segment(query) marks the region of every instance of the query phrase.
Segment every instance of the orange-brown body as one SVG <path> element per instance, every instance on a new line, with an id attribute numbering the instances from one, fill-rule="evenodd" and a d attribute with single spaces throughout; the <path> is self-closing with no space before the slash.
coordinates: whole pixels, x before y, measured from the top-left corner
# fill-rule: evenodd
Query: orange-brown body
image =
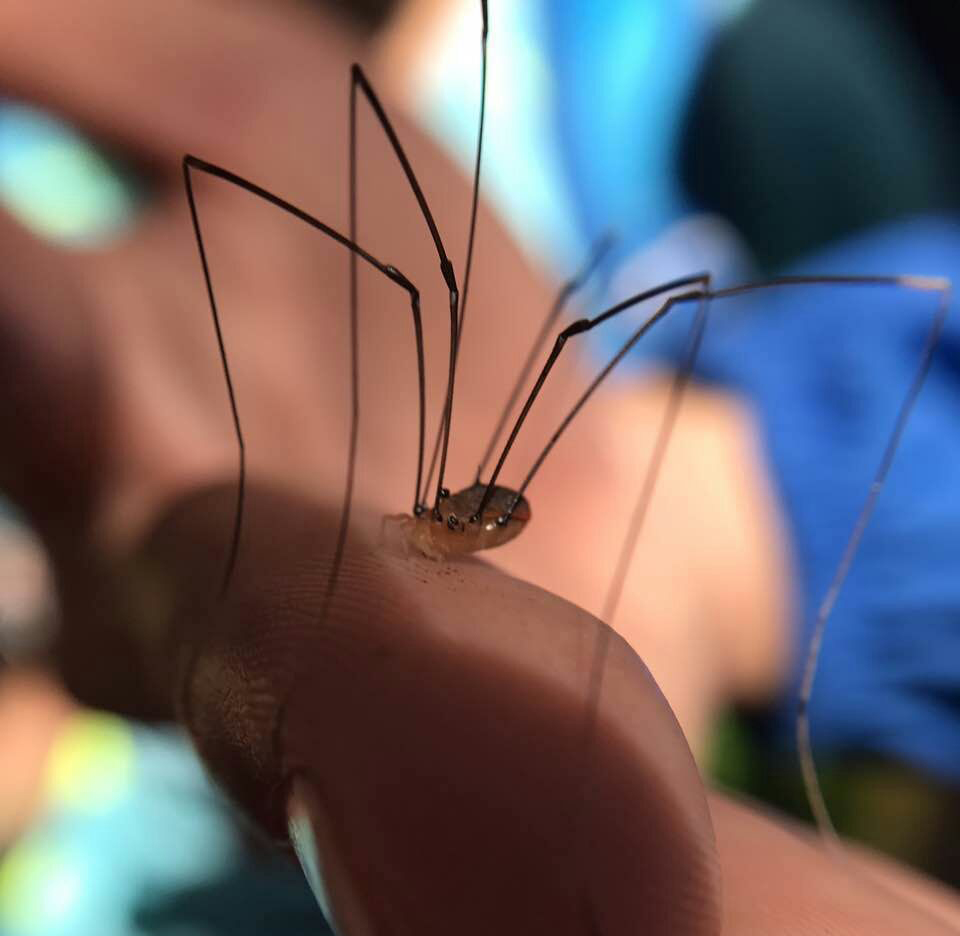
<path id="1" fill-rule="evenodd" d="M 382 531 L 385 544 L 408 554 L 415 551 L 431 559 L 442 560 L 449 556 L 469 553 L 502 545 L 517 536 L 529 521 L 531 514 L 529 503 L 514 491 L 496 486 L 479 519 L 472 520 L 487 488 L 485 484 L 477 483 L 468 488 L 439 500 L 439 517 L 431 509 L 418 516 L 403 514 L 384 516 Z"/>

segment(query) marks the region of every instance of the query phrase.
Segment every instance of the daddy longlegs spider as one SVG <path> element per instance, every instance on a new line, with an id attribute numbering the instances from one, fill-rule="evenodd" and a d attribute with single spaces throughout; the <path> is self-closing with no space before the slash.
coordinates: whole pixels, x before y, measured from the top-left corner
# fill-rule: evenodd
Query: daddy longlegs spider
<path id="1" fill-rule="evenodd" d="M 349 108 L 349 229 L 346 235 L 281 197 L 227 169 L 189 154 L 183 158 L 184 182 L 232 415 L 239 460 L 235 517 L 220 593 L 228 590 L 242 534 L 247 469 L 244 435 L 193 186 L 194 172 L 215 177 L 279 208 L 343 247 L 349 254 L 349 307 L 351 366 L 351 414 L 346 477 L 336 549 L 326 587 L 323 616 L 337 587 L 352 507 L 358 431 L 358 265 L 362 261 L 406 293 L 410 304 L 417 358 L 419 411 L 415 490 L 411 513 L 384 517 L 384 537 L 395 547 L 436 560 L 502 545 L 519 534 L 532 517 L 526 491 L 552 449 L 604 380 L 653 327 L 681 305 L 697 306 L 684 360 L 675 375 L 626 536 L 603 608 L 602 619 L 609 623 L 613 619 L 702 338 L 711 302 L 749 293 L 793 287 L 844 286 L 887 286 L 938 294 L 940 299 L 917 367 L 895 419 L 865 499 L 816 616 L 797 705 L 796 736 L 805 789 L 820 835 L 829 842 L 837 841 L 815 770 L 807 712 L 824 632 L 872 514 L 931 362 L 948 310 L 951 285 L 946 278 L 905 275 L 794 275 L 717 289 L 712 287 L 709 272 L 681 277 L 635 294 L 590 318 L 582 318 L 560 329 L 507 437 L 488 481 L 480 480 L 545 343 L 574 293 L 583 285 L 610 245 L 608 238 L 597 244 L 582 270 L 563 286 L 548 314 L 518 376 L 471 485 L 453 494 L 444 485 L 453 418 L 458 358 L 468 300 L 476 229 L 486 101 L 488 14 L 486 0 L 481 0 L 481 95 L 469 225 L 462 291 L 426 198 L 402 144 L 375 91 L 359 64 L 351 69 Z M 401 270 L 373 255 L 357 241 L 357 109 L 360 96 L 366 101 L 404 174 L 436 250 L 449 301 L 449 363 L 442 416 L 425 480 L 425 381 L 424 348 L 419 289 Z M 508 456 L 553 367 L 570 339 L 584 334 L 642 303 L 665 297 L 592 380 L 558 426 L 516 489 L 497 484 Z M 594 647 L 585 706 L 585 759 L 588 755 L 591 727 L 596 715 L 609 643 L 609 631 L 601 629 Z M 426 498 L 438 465 L 432 504 Z"/>

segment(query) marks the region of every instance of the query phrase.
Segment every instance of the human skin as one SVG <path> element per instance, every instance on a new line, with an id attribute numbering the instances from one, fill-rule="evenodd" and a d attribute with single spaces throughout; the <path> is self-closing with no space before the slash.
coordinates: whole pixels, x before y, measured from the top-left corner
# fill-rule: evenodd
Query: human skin
<path id="1" fill-rule="evenodd" d="M 180 161 L 186 151 L 226 166 L 289 197 L 335 226 L 346 227 L 346 146 L 329 143 L 345 139 L 349 61 L 365 52 L 342 28 L 296 9 L 239 3 L 227 14 L 215 4 L 30 3 L 13 0 L 0 9 L 0 89 L 59 111 L 154 173 L 154 197 L 131 234 L 103 249 L 73 253 L 42 245 L 0 214 L 5 270 L 0 338 L 8 368 L 0 426 L 15 458 L 0 467 L 0 483 L 22 503 L 68 567 L 77 564 L 74 540 L 92 538 L 105 553 L 128 548 L 166 502 L 182 490 L 236 471 L 236 448 L 182 185 Z M 647 657 L 695 750 L 700 750 L 715 702 L 727 697 L 756 700 L 774 691 L 785 659 L 785 558 L 765 480 L 752 453 L 748 414 L 736 400 L 704 391 L 689 392 L 615 625 Z M 198 178 L 195 183 L 240 403 L 251 470 L 307 491 L 331 492 L 343 485 L 347 425 L 346 258 L 342 250 L 239 191 Z M 599 612 L 669 391 L 665 380 L 600 391 L 545 464 L 530 492 L 535 519 L 528 533 L 493 558 L 502 568 Z M 468 485 L 487 434 L 554 293 L 483 210 L 457 387 L 448 484 Z M 416 405 L 412 330 L 404 294 L 370 271 L 361 278 L 361 445 L 357 500 L 389 513 L 412 506 Z M 427 380 L 435 419 L 446 374 L 446 295 L 429 238 L 393 159 L 370 121 L 361 120 L 360 241 L 421 286 L 427 337 Z M 463 179 L 394 108 L 395 120 L 458 267 L 464 250 L 470 193 Z M 590 376 L 574 340 L 558 363 L 507 464 L 504 484 L 520 476 Z M 65 635 L 74 689 L 117 685 L 80 628 Z M 63 584 L 97 578 L 93 569 L 63 576 Z"/>
<path id="2" fill-rule="evenodd" d="M 596 757 L 621 822 L 587 823 L 592 846 L 577 850 L 549 837 L 563 826 L 585 756 L 570 734 L 582 714 L 584 677 L 601 623 L 563 598 L 597 607 L 621 537 L 609 521 L 627 516 L 665 394 L 662 383 L 642 392 L 620 386 L 600 395 L 538 478 L 532 527 L 497 562 L 539 588 L 484 563 L 390 565 L 363 526 L 355 534 L 357 575 L 342 577 L 333 614 L 320 608 L 343 472 L 342 435 L 346 356 L 325 337 L 344 334 L 345 258 L 239 194 L 197 183 L 222 307 L 238 310 L 230 327 L 254 350 L 237 369 L 253 473 L 267 480 L 252 489 L 240 591 L 214 601 L 229 523 L 230 487 L 200 495 L 204 483 L 232 476 L 236 455 L 178 170 L 184 151 L 224 164 L 345 227 L 345 147 L 328 145 L 345 125 L 348 64 L 364 51 L 340 28 L 302 9 L 250 3 L 9 0 L 0 7 L 0 89 L 60 111 L 155 172 L 156 196 L 133 232 L 113 246 L 77 255 L 51 248 L 0 216 L 0 347 L 8 391 L 0 397 L 0 483 L 25 507 L 52 552 L 65 613 L 61 653 L 68 682 L 88 702 L 161 717 L 180 710 L 214 776 L 266 827 L 277 833 L 277 796 L 300 773 L 337 805 L 314 822 L 336 863 L 334 902 L 345 917 L 377 915 L 375 931 L 411 918 L 388 914 L 415 899 L 419 934 L 464 929 L 468 874 L 438 889 L 428 860 L 431 841 L 450 849 L 452 836 L 478 845 L 463 861 L 501 882 L 503 921 L 514 908 L 556 916 L 559 932 L 634 932 L 639 919 L 670 933 L 717 931 L 722 911 L 728 933 L 821 931 L 826 920 L 839 933 L 945 933 L 943 926 L 853 876 L 839 897 L 828 885 L 839 875 L 835 860 L 750 810 L 714 801 L 712 815 L 671 708 L 695 744 L 711 705 L 722 698 L 772 689 L 777 673 L 780 565 L 760 562 L 776 539 L 741 409 L 735 401 L 697 393 L 660 492 L 672 508 L 645 531 L 645 577 L 632 578 L 611 654 Z M 508 385 L 552 291 L 484 214 L 455 411 L 451 477 L 469 481 L 482 428 L 493 423 L 489 387 Z M 356 503 L 366 518 L 411 500 L 416 391 L 411 370 L 385 391 L 378 382 L 412 346 L 408 314 L 394 287 L 370 276 L 363 279 L 365 323 L 361 467 Z M 361 240 L 423 287 L 425 309 L 441 310 L 431 333 L 442 333 L 445 299 L 428 239 L 404 235 L 420 223 L 386 151 L 366 135 Z M 470 191 L 460 177 L 402 117 L 397 123 L 455 257 L 462 256 Z M 517 454 L 527 464 L 584 380 L 584 366 L 572 357 L 551 379 L 556 395 L 537 410 Z M 262 640 L 296 654 L 297 666 L 264 663 L 268 703 L 263 720 L 243 722 L 261 703 L 256 682 L 230 681 L 223 661 L 254 660 Z M 434 816 L 431 783 L 379 789 L 380 822 L 364 823 L 375 766 L 408 779 L 424 775 L 453 793 Z M 390 683 L 381 665 L 359 665 L 385 627 L 421 678 Z M 444 686 L 456 691 L 456 725 L 415 717 Z M 367 699 L 366 722 L 322 721 L 349 692 Z M 500 738 L 482 734 L 492 704 L 503 705 L 523 731 Z M 792 878 L 808 872 L 824 889 L 784 887 L 779 871 L 789 857 Z M 467 808 L 479 792 L 502 807 L 493 823 Z M 512 861 L 537 872 L 528 891 L 510 888 Z M 708 466 L 713 487 L 698 496 L 683 472 Z M 426 819 L 411 842 L 400 820 L 418 802 Z M 430 354 L 428 381 L 444 386 L 443 342 Z M 370 730 L 411 745 L 351 747 Z M 536 822 L 541 852 L 521 849 L 525 816 Z M 662 694 L 630 647 L 648 654 Z M 340 682 L 308 678 L 326 669 L 353 676 Z M 558 844 L 568 861 L 536 862 Z M 344 749 L 341 760 L 322 756 L 332 742 Z M 550 741 L 548 760 L 530 736 Z M 653 870 L 637 877 L 637 855 Z M 476 735 L 487 748 L 459 744 Z"/>
<path id="3" fill-rule="evenodd" d="M 266 487 L 254 486 L 234 580 L 223 597 L 205 564 L 222 562 L 234 502 L 229 485 L 197 493 L 174 508 L 118 579 L 126 583 L 125 607 L 136 608 L 138 593 L 152 599 L 132 620 L 166 619 L 166 626 L 136 626 L 146 659 L 167 661 L 167 675 L 202 756 L 231 795 L 272 834 L 282 837 L 289 794 L 297 791 L 316 831 L 335 917 L 346 933 L 379 932 L 527 932 L 540 927 L 562 933 L 884 934 L 956 932 L 960 909 L 949 890 L 863 852 L 831 853 L 806 829 L 704 789 L 685 739 L 662 693 L 630 646 L 582 609 L 474 559 L 444 564 L 385 553 L 376 544 L 377 517 L 360 514 L 352 530 L 332 603 L 324 602 L 339 512 Z M 606 640 L 608 651 L 595 722 L 590 722 L 590 672 L 598 642 Z"/>

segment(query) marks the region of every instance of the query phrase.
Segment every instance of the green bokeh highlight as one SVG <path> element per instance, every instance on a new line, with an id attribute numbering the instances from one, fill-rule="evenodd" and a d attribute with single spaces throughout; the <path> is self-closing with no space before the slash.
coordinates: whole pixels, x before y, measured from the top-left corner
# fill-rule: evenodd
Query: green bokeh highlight
<path id="1" fill-rule="evenodd" d="M 129 174 L 70 126 L 39 110 L 23 104 L 0 100 L 0 206 L 40 236 L 60 244 L 78 247 L 100 246 L 122 233 L 137 214 L 141 201 L 140 188 Z"/>

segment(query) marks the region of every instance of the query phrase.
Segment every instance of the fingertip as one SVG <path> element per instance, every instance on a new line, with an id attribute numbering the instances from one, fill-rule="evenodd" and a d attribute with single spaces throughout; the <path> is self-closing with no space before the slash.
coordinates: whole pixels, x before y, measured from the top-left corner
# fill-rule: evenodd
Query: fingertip
<path id="1" fill-rule="evenodd" d="M 224 601 L 180 617 L 193 663 L 182 669 L 188 722 L 202 756 L 231 794 L 276 838 L 287 834 L 289 795 L 295 778 L 306 778 L 297 805 L 301 818 L 318 802 L 315 833 L 323 867 L 336 869 L 325 884 L 335 914 L 373 932 L 615 934 L 712 934 L 719 931 L 719 878 L 710 819 L 696 766 L 671 711 L 643 664 L 623 641 L 579 608 L 478 561 L 442 563 L 387 554 L 372 547 L 377 531 L 352 531 L 331 602 L 325 605 L 338 512 L 253 486 L 250 495 L 235 577 Z M 599 634 L 610 641 L 594 731 L 587 732 L 591 664 Z M 217 522 L 205 521 L 226 542 L 230 497 L 224 496 Z M 197 564 L 181 554 L 183 570 Z"/>
<path id="2" fill-rule="evenodd" d="M 335 869 L 325 888 L 335 916 L 341 899 L 350 918 L 362 907 L 373 931 L 500 933 L 711 934 L 719 932 L 720 884 L 710 820 L 693 760 L 669 708 L 639 659 L 615 636 L 593 737 L 585 731 L 588 666 L 600 624 L 578 609 L 478 563 L 444 572 L 415 564 L 411 576 L 420 592 L 390 606 L 390 618 L 378 620 L 376 607 L 366 609 L 367 649 L 352 646 L 337 654 L 334 641 L 308 664 L 311 679 L 301 681 L 291 696 L 283 735 L 287 769 L 307 775 L 323 808 L 316 818 L 321 861 Z M 453 624 L 451 616 L 466 600 L 475 606 Z M 399 606 L 417 610 L 407 618 L 392 618 Z"/>

